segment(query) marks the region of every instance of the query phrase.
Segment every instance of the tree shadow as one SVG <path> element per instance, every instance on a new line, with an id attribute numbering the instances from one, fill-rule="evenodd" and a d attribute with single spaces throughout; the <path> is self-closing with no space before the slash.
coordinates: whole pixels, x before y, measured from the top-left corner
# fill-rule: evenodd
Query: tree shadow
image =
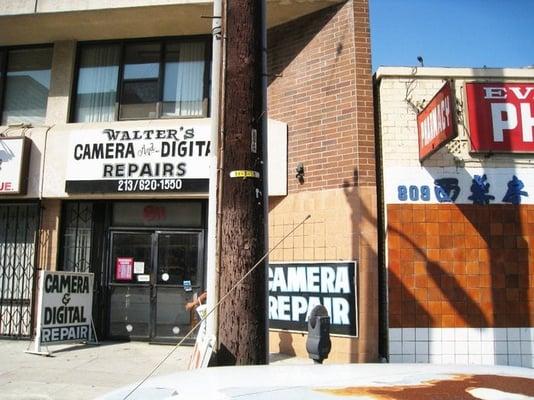
<path id="1" fill-rule="evenodd" d="M 388 223 L 387 228 L 389 257 L 388 258 L 388 268 L 399 269 L 402 279 L 414 279 L 408 286 L 411 290 L 416 291 L 422 288 L 427 297 L 417 296 L 427 302 L 440 301 L 440 307 L 436 305 L 432 306 L 433 311 L 442 317 L 440 321 L 435 320 L 436 326 L 441 327 L 469 326 L 474 327 L 487 326 L 488 320 L 480 305 L 480 290 L 473 290 L 477 284 L 468 280 L 465 248 L 462 245 L 462 236 L 454 236 L 455 233 L 450 226 L 443 226 L 442 231 L 443 235 L 440 235 L 440 226 L 438 221 L 427 224 L 423 221 L 417 222 L 410 221 L 414 213 L 420 214 L 422 220 L 425 213 L 438 215 L 438 208 L 429 210 L 427 205 L 421 206 L 404 205 L 400 206 L 391 205 L 388 209 Z M 410 326 L 409 322 L 404 320 L 402 327 Z M 389 302 L 391 308 L 391 298 Z"/>
<path id="2" fill-rule="evenodd" d="M 372 195 L 362 199 L 362 188 L 358 186 L 359 180 L 358 168 L 354 168 L 351 182 L 345 179 L 341 185 L 351 212 L 352 240 L 351 238 L 352 258 L 357 261 L 357 270 L 355 287 L 358 288 L 356 301 L 357 307 L 358 340 L 351 340 L 350 362 L 363 362 L 376 361 L 378 357 L 378 339 L 379 335 L 378 322 L 378 304 L 379 300 L 378 289 L 378 271 L 377 236 L 376 232 L 377 222 L 376 213 L 371 212 L 370 207 L 373 201 Z M 369 348 L 376 348 L 376 352 L 369 353 Z M 376 192 L 375 188 L 370 187 L 366 190 Z M 374 200 L 376 206 L 376 196 Z"/>
<path id="3" fill-rule="evenodd" d="M 529 304 L 529 288 L 530 284 L 529 263 L 529 244 L 526 239 L 531 231 L 529 226 L 525 227 L 523 223 L 528 221 L 528 208 L 520 205 L 497 204 L 484 207 L 476 207 L 472 205 L 460 205 L 459 208 L 477 234 L 479 251 L 479 273 L 487 276 L 485 284 L 486 294 L 481 300 L 488 317 L 487 326 L 498 327 L 530 327 L 531 319 L 531 312 Z"/>
<path id="4" fill-rule="evenodd" d="M 293 338 L 291 333 L 289 332 L 278 332 L 279 340 L 280 338 L 279 345 L 280 353 L 282 353 L 288 356 L 296 356 L 296 353 L 293 346 Z"/>

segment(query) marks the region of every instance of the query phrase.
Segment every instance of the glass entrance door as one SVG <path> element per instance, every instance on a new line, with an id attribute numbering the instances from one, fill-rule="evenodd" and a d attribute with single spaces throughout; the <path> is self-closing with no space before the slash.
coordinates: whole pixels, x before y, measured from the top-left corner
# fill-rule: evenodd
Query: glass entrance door
<path id="1" fill-rule="evenodd" d="M 191 315 L 185 308 L 185 304 L 193 299 L 193 295 L 201 290 L 203 279 L 202 259 L 203 251 L 203 232 L 199 230 L 178 232 L 172 231 L 111 231 L 111 248 L 109 265 L 110 277 L 109 289 L 110 295 L 110 313 L 109 336 L 116 338 L 125 338 L 141 340 L 175 341 L 187 332 L 191 324 Z"/>
<path id="2" fill-rule="evenodd" d="M 153 234 L 149 232 L 111 232 L 111 256 L 109 264 L 109 269 L 111 277 L 110 288 L 110 316 L 109 333 L 111 337 L 139 339 L 149 339 L 151 335 L 151 294 L 152 290 L 151 279 L 153 264 L 152 248 L 153 244 Z"/>
<path id="3" fill-rule="evenodd" d="M 185 304 L 192 300 L 193 294 L 199 292 L 203 281 L 201 264 L 202 256 L 202 238 L 200 232 L 175 233 L 157 232 L 157 275 L 155 281 L 156 301 L 155 324 L 155 338 L 159 340 L 168 340 L 185 335 L 191 326 L 191 313 L 185 310 Z"/>

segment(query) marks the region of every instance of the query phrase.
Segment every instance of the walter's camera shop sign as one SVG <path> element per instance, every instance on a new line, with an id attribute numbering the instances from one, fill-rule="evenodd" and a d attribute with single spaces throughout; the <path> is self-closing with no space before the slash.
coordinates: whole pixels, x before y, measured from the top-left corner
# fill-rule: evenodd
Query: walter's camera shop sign
<path id="1" fill-rule="evenodd" d="M 36 352 L 40 352 L 40 345 L 74 342 L 90 341 L 92 328 L 92 304 L 94 275 L 89 273 L 39 271 L 39 290 L 37 324 L 37 332 L 35 340 Z"/>
<path id="2" fill-rule="evenodd" d="M 309 314 L 315 306 L 321 304 L 327 309 L 330 317 L 330 330 L 333 334 L 357 336 L 357 316 L 355 284 L 356 270 L 356 262 L 333 262 L 309 263 L 304 262 L 300 263 L 287 263 L 281 264 L 273 263 L 269 264 L 269 319 L 271 328 L 300 331 L 307 331 L 307 322 Z"/>
<path id="3" fill-rule="evenodd" d="M 210 146 L 210 132 L 209 125 L 190 125 L 192 126 L 154 127 L 134 129 L 91 129 L 72 132 L 68 148 L 65 191 L 71 193 L 114 193 L 207 192 L 209 184 Z"/>

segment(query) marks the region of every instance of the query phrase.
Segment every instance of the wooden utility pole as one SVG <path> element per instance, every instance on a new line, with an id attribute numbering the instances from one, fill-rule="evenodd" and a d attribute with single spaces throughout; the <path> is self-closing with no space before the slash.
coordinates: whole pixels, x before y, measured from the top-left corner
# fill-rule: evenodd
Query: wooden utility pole
<path id="1" fill-rule="evenodd" d="M 223 86 L 222 149 L 222 168 L 220 194 L 220 263 L 219 298 L 223 297 L 236 282 L 248 272 L 265 253 L 265 226 L 264 175 L 262 128 L 266 119 L 264 97 L 263 48 L 264 0 L 223 0 L 225 69 Z M 218 322 L 218 342 L 217 361 L 219 365 L 246 365 L 267 363 L 266 276 L 266 265 L 261 265 L 238 286 L 220 306 Z"/>

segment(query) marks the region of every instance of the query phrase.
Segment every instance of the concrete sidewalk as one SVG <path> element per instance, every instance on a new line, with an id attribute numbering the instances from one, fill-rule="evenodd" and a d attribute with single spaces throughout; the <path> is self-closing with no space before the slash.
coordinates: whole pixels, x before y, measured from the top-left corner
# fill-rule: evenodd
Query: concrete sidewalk
<path id="1" fill-rule="evenodd" d="M 117 388 L 142 379 L 172 350 L 171 346 L 150 344 L 141 342 L 103 342 L 98 346 L 74 345 L 62 345 L 50 346 L 49 350 L 53 352 L 52 358 L 23 353 L 31 345 L 29 341 L 0 340 L 0 399 L 5 400 L 23 399 L 42 400 L 91 399 Z M 193 347 L 180 347 L 172 355 L 157 371 L 154 376 L 167 374 L 186 369 Z M 293 358 L 280 355 L 271 355 L 272 362 L 277 364 L 312 363 L 311 360 Z"/>

